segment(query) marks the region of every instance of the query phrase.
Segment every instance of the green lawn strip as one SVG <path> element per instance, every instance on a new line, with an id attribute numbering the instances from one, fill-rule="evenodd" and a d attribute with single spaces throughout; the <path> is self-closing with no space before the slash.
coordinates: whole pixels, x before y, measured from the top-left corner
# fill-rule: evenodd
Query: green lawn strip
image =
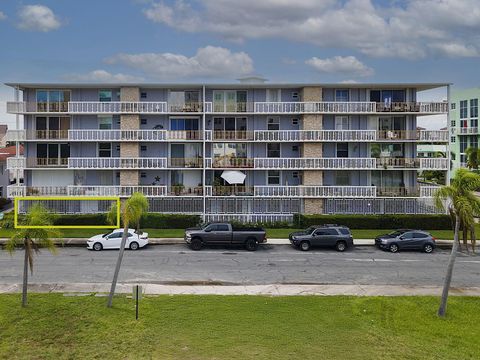
<path id="1" fill-rule="evenodd" d="M 11 359 L 94 359 L 252 359 L 394 359 L 420 359 L 424 360 L 443 359 L 480 359 L 480 342 L 474 340 L 480 338 L 480 298 L 452 297 L 449 302 L 447 319 L 440 319 L 435 315 L 439 299 L 431 297 L 306 297 L 214 296 L 171 296 L 145 297 L 140 304 L 140 320 L 135 322 L 133 301 L 123 296 L 116 297 L 113 310 L 105 307 L 106 298 L 93 297 L 65 297 L 60 294 L 29 294 L 29 306 L 25 309 L 20 308 L 20 294 L 0 295 L 0 358 Z"/>
<path id="2" fill-rule="evenodd" d="M 141 229 L 148 233 L 150 238 L 183 238 L 184 234 L 184 229 L 148 229 Z M 102 229 L 62 229 L 61 231 L 64 238 L 87 238 L 106 231 Z M 392 229 L 388 230 L 382 229 L 356 229 L 358 230 L 352 230 L 353 239 L 373 239 L 378 235 L 390 232 Z M 291 232 L 303 230 L 301 229 L 267 229 L 267 238 L 272 239 L 282 238 L 286 239 Z M 453 239 L 453 231 L 447 230 L 427 230 L 435 237 L 438 239 Z M 9 237 L 14 233 L 14 229 L 0 229 L 0 237 L 5 238 Z M 476 228 L 478 232 L 480 229 Z"/>

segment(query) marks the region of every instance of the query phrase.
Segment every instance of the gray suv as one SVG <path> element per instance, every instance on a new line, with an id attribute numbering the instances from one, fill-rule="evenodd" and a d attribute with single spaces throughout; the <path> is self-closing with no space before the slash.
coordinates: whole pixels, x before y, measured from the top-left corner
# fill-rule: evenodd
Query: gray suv
<path id="1" fill-rule="evenodd" d="M 348 248 L 353 246 L 353 238 L 350 232 L 349 228 L 332 224 L 327 224 L 320 226 L 312 226 L 303 231 L 291 233 L 289 236 L 290 243 L 303 251 L 307 251 L 312 247 L 329 247 L 334 248 L 338 251 L 343 252 Z"/>
<path id="2" fill-rule="evenodd" d="M 388 250 L 393 253 L 397 252 L 404 249 L 417 250 L 421 250 L 427 253 L 432 253 L 436 247 L 435 239 L 432 235 L 425 231 L 408 229 L 400 229 L 387 234 L 377 236 L 375 240 L 375 245 L 381 249 Z"/>

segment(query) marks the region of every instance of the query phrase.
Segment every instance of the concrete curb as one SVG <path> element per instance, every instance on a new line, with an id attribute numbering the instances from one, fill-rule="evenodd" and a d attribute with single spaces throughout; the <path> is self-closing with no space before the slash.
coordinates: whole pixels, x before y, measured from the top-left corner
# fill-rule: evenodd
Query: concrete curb
<path id="1" fill-rule="evenodd" d="M 64 245 L 62 246 L 68 247 L 73 246 L 82 247 L 86 246 L 86 239 L 82 238 L 65 238 L 61 239 L 54 239 L 54 242 L 59 245 Z M 184 238 L 149 238 L 149 245 L 173 245 L 184 244 Z M 354 240 L 354 246 L 375 246 L 374 239 L 358 239 Z M 269 239 L 266 245 L 290 245 L 289 239 Z M 436 243 L 439 248 L 447 249 L 451 248 L 452 240 L 437 240 Z M 8 239 L 4 238 L 0 238 L 0 245 L 5 244 Z"/>
<path id="2" fill-rule="evenodd" d="M 141 285 L 144 294 L 149 295 L 251 295 L 274 296 L 332 296 L 336 295 L 351 296 L 440 296 L 442 290 L 441 286 L 378 285 L 331 285 L 279 284 L 257 285 L 167 285 L 146 283 Z M 73 283 L 69 284 L 55 283 L 48 284 L 29 284 L 29 292 L 40 293 L 55 293 L 78 294 L 95 293 L 104 294 L 109 292 L 110 283 Z M 459 296 L 480 296 L 480 287 L 468 287 L 464 288 L 451 288 L 450 295 Z M 21 292 L 21 284 L 0 284 L 0 294 Z M 134 283 L 119 283 L 116 290 L 116 294 L 131 294 Z"/>

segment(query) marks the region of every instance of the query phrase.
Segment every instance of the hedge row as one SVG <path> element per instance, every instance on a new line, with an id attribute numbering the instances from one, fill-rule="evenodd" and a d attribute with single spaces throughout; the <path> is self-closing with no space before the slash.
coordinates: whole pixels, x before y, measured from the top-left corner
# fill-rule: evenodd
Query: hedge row
<path id="1" fill-rule="evenodd" d="M 312 225 L 333 224 L 343 225 L 353 229 L 386 229 L 409 228 L 435 230 L 452 230 L 452 225 L 451 218 L 447 215 L 312 215 L 294 214 L 294 227 L 304 228 Z"/>
<path id="2" fill-rule="evenodd" d="M 176 229 L 197 226 L 200 222 L 200 216 L 196 215 L 168 214 L 151 213 L 143 216 L 140 223 L 140 228 L 171 229 Z M 107 224 L 106 215 L 104 214 L 81 214 L 77 215 L 59 215 L 55 217 L 55 225 L 103 225 Z"/>

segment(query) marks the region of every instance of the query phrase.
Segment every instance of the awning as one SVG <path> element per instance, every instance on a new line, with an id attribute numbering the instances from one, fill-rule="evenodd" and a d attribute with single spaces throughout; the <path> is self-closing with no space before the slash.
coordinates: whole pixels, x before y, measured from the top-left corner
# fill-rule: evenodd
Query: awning
<path id="1" fill-rule="evenodd" d="M 240 171 L 224 171 L 221 175 L 222 178 L 230 184 L 243 184 L 247 175 Z"/>

